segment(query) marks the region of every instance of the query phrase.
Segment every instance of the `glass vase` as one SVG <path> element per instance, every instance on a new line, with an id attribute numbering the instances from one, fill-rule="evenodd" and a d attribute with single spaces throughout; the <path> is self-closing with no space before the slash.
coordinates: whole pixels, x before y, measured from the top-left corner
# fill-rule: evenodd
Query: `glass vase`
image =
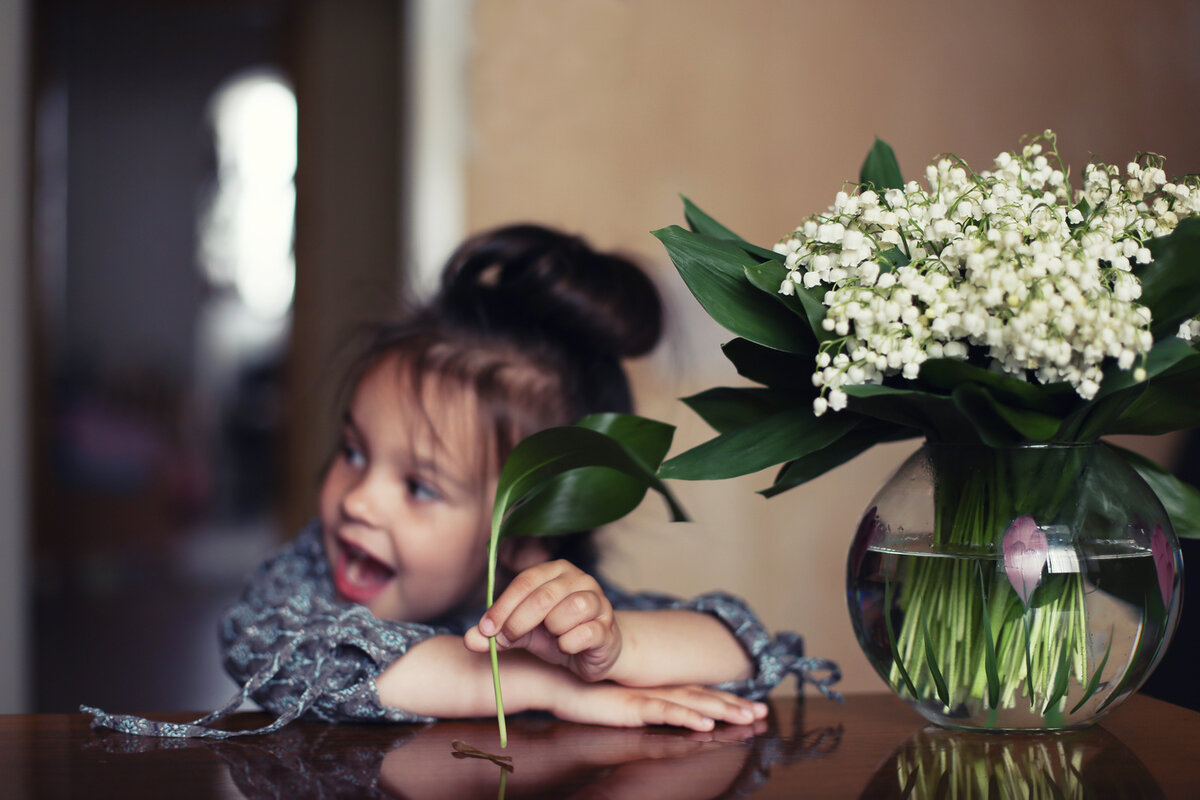
<path id="1" fill-rule="evenodd" d="M 1161 502 L 1121 455 L 1106 444 L 1030 445 L 999 449 L 975 444 L 925 443 L 874 496 L 859 526 L 848 558 L 848 602 L 855 633 L 869 661 L 890 687 L 928 720 L 949 728 L 998 730 L 1061 730 L 1084 727 L 1103 717 L 1139 687 L 1160 660 L 1177 623 L 1181 603 L 1182 561 L 1178 542 Z"/>

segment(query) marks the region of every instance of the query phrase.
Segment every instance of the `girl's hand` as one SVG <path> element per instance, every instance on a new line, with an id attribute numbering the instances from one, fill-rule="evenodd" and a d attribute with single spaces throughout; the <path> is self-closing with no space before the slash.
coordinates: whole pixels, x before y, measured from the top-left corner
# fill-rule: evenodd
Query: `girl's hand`
<path id="1" fill-rule="evenodd" d="M 585 681 L 601 681 L 609 675 L 622 650 L 622 637 L 611 605 L 597 581 L 564 559 L 539 564 L 520 573 L 482 617 L 480 623 L 465 634 L 464 641 L 468 650 L 481 653 L 488 650 L 488 638 L 494 635 L 501 649 L 522 648 L 551 664 L 564 666 Z"/>
<path id="2" fill-rule="evenodd" d="M 739 726 L 751 726 L 765 718 L 769 710 L 765 704 L 744 699 L 729 693 L 701 686 L 683 686 L 652 688 L 634 688 L 608 682 L 594 684 L 576 684 L 555 693 L 550 710 L 559 719 L 589 724 L 629 727 L 649 725 L 670 725 L 701 732 L 712 731 L 718 722 Z"/>

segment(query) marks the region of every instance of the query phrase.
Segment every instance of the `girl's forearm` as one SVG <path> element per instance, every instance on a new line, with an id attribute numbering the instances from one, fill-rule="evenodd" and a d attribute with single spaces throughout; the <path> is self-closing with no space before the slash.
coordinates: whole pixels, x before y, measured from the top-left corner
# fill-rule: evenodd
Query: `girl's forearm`
<path id="1" fill-rule="evenodd" d="M 754 665 L 741 644 L 721 621 L 711 615 L 684 609 L 645 611 L 617 611 L 616 615 L 622 636 L 622 651 L 607 678 L 627 686 L 666 686 L 686 684 L 712 685 L 729 681 L 744 680 L 754 676 Z"/>
<path id="2" fill-rule="evenodd" d="M 495 715 L 496 707 L 489 655 L 467 651 L 460 636 L 439 635 L 426 640 L 414 646 L 402 657 L 386 668 L 375 680 L 382 705 L 440 718 L 461 718 Z M 501 674 L 505 708 L 512 713 L 528 710 L 552 710 L 552 704 L 563 684 L 574 678 L 560 668 L 548 664 L 522 651 L 504 653 Z"/>

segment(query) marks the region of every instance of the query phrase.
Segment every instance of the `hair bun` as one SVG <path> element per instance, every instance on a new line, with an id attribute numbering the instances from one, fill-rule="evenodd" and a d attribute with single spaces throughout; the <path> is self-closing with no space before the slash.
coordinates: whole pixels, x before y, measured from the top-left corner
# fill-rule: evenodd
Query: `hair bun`
<path id="1" fill-rule="evenodd" d="M 468 238 L 453 254 L 443 274 L 439 303 L 488 331 L 500 328 L 516 335 L 532 327 L 561 340 L 567 348 L 577 347 L 620 358 L 647 354 L 658 342 L 662 327 L 662 306 L 658 291 L 644 271 L 625 257 L 593 250 L 582 238 L 534 224 L 517 224 L 484 232 Z"/>

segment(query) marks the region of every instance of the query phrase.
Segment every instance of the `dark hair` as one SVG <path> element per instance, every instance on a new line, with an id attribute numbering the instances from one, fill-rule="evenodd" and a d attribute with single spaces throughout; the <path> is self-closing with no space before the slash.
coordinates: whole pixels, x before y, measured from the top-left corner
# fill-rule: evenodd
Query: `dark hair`
<path id="1" fill-rule="evenodd" d="M 343 395 L 349 395 L 370 368 L 388 357 L 399 357 L 419 399 L 423 380 L 432 376 L 473 391 L 478 399 L 481 429 L 492 432 L 483 469 L 497 469 L 520 440 L 546 427 L 574 423 L 591 412 L 632 412 L 632 394 L 620 359 L 647 354 L 658 342 L 662 327 L 662 306 L 656 286 L 640 268 L 625 257 L 592 249 L 582 238 L 534 224 L 518 224 L 479 233 L 465 240 L 447 261 L 436 296 L 396 320 L 371 326 L 367 342 L 347 373 Z M 596 555 L 590 531 L 544 540 L 554 557 L 566 558 L 587 572 L 595 567 Z"/>

